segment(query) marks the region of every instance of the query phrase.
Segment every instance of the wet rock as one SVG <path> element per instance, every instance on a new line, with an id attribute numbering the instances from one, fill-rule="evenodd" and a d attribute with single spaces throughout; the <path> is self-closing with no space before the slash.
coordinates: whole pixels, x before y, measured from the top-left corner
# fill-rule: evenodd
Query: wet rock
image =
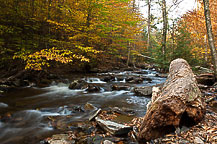
<path id="1" fill-rule="evenodd" d="M 129 77 L 125 78 L 126 82 L 128 82 L 134 80 L 134 77 L 130 76 L 132 77 Z"/>
<path id="2" fill-rule="evenodd" d="M 123 125 L 121 124 L 106 120 L 103 120 L 97 117 L 95 119 L 99 126 L 107 132 L 111 133 L 112 135 L 119 136 L 124 136 L 124 135 L 126 136 L 132 129 L 132 127 Z"/>
<path id="3" fill-rule="evenodd" d="M 198 84 L 198 87 L 201 89 L 207 89 L 209 87 L 206 85 Z"/>
<path id="4" fill-rule="evenodd" d="M 107 82 L 114 81 L 115 81 L 115 76 L 111 75 L 107 75 L 109 76 L 106 76 L 102 78 L 101 77 L 101 81 Z"/>
<path id="5" fill-rule="evenodd" d="M 47 79 L 41 79 L 37 84 L 38 87 L 45 87 L 49 86 L 52 82 L 51 80 Z"/>
<path id="6" fill-rule="evenodd" d="M 127 90 L 131 89 L 130 88 L 129 86 L 125 86 L 117 85 L 112 85 L 112 88 L 110 88 L 114 91 Z"/>
<path id="7" fill-rule="evenodd" d="M 139 74 L 148 74 L 148 72 L 146 71 L 134 71 L 134 73 Z"/>
<path id="8" fill-rule="evenodd" d="M 199 66 L 195 66 L 196 69 L 202 73 L 213 73 L 213 70 L 210 70 L 210 69 Z"/>
<path id="9" fill-rule="evenodd" d="M 157 76 L 155 77 L 167 78 L 168 74 L 160 73 L 155 75 Z"/>
<path id="10" fill-rule="evenodd" d="M 136 95 L 141 96 L 151 96 L 152 92 L 152 86 L 147 86 L 145 87 L 136 87 L 132 90 L 134 91 Z"/>
<path id="11" fill-rule="evenodd" d="M 124 79 L 124 77 L 116 77 L 117 81 L 123 81 Z"/>
<path id="12" fill-rule="evenodd" d="M 198 83 L 201 84 L 211 86 L 215 83 L 215 79 L 214 74 L 210 73 L 204 73 L 206 74 L 201 74 L 196 77 Z"/>
<path id="13" fill-rule="evenodd" d="M 99 92 L 101 90 L 100 87 L 94 84 L 88 84 L 88 86 L 86 90 L 84 91 L 91 92 Z"/>
<path id="14" fill-rule="evenodd" d="M 85 112 L 85 109 L 83 107 L 79 106 L 74 106 L 73 109 L 74 112 Z"/>
<path id="15" fill-rule="evenodd" d="M 7 85 L 5 84 L 1 84 L 0 86 L 0 90 L 3 94 L 3 92 L 8 92 L 10 90 L 14 89 L 14 86 Z"/>
<path id="16" fill-rule="evenodd" d="M 87 82 L 83 80 L 75 80 L 72 82 L 71 83 L 68 88 L 71 89 L 82 89 L 87 88 Z"/>
<path id="17" fill-rule="evenodd" d="M 152 81 L 152 79 L 148 77 L 142 77 L 143 80 L 150 82 Z"/>
<path id="18" fill-rule="evenodd" d="M 4 108 L 8 107 L 8 105 L 4 103 L 0 102 L 0 108 Z"/>
<path id="19" fill-rule="evenodd" d="M 139 77 L 129 77 L 125 79 L 127 80 L 126 81 L 129 83 L 133 83 L 138 84 L 143 82 L 143 78 Z"/>
<path id="20" fill-rule="evenodd" d="M 26 86 L 29 86 L 30 82 L 28 80 L 24 80 L 18 79 L 14 81 L 13 82 L 16 87 Z"/>

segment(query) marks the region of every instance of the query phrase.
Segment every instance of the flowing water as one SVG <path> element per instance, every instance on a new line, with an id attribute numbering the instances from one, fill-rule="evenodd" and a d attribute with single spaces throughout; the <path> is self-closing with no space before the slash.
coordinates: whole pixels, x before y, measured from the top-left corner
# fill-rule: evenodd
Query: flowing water
<path id="1" fill-rule="evenodd" d="M 144 116 L 146 109 L 146 104 L 150 101 L 150 97 L 144 97 L 138 96 L 131 90 L 136 86 L 148 86 L 163 83 L 165 78 L 156 77 L 157 72 L 150 70 L 142 70 L 139 74 L 130 71 L 120 72 L 103 73 L 92 75 L 83 75 L 77 76 L 73 79 L 82 79 L 89 83 L 93 83 L 100 86 L 100 92 L 89 93 L 83 89 L 77 90 L 72 90 L 68 89 L 69 84 L 59 83 L 53 83 L 48 87 L 43 88 L 29 87 L 22 88 L 18 90 L 10 92 L 5 96 L 0 98 L 0 143 L 3 144 L 39 143 L 42 139 L 60 131 L 60 129 L 65 130 L 68 125 L 74 122 L 80 122 L 88 120 L 89 113 L 85 112 L 81 112 L 83 107 L 87 102 L 92 104 L 97 107 L 104 109 L 111 107 L 115 107 L 132 109 L 136 114 L 136 116 Z M 139 77 L 147 77 L 152 79 L 152 82 L 144 81 L 139 84 L 131 84 L 126 82 L 126 78 L 130 76 Z M 112 91 L 111 86 L 115 84 L 118 85 L 125 85 L 129 86 L 129 90 Z M 110 82 L 105 82 L 99 79 L 108 75 L 112 75 L 115 76 L 115 80 Z M 58 118 L 60 123 L 58 131 L 51 122 L 52 117 Z"/>

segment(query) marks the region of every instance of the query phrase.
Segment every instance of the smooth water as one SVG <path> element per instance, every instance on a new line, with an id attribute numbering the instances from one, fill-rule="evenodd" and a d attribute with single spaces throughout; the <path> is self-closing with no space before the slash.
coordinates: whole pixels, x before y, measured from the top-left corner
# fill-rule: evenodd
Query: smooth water
<path id="1" fill-rule="evenodd" d="M 82 79 L 89 83 L 93 83 L 101 87 L 100 92 L 90 93 L 84 90 L 72 90 L 68 89 L 69 84 L 59 83 L 54 83 L 49 86 L 44 88 L 28 87 L 17 90 L 9 93 L 5 96 L 0 98 L 0 143 L 3 144 L 39 143 L 44 138 L 49 136 L 54 133 L 57 133 L 61 128 L 64 132 L 68 125 L 74 122 L 85 121 L 88 119 L 89 113 L 83 112 L 79 112 L 79 108 L 83 106 L 88 102 L 99 108 L 104 108 L 115 107 L 132 109 L 136 114 L 136 116 L 144 116 L 146 109 L 146 105 L 150 100 L 150 98 L 137 96 L 132 92 L 133 87 L 138 86 L 145 86 L 158 84 L 164 82 L 166 78 L 155 77 L 156 71 L 143 70 L 145 74 L 138 74 L 130 71 L 120 72 L 102 73 L 90 76 L 76 76 L 76 79 Z M 151 78 L 153 82 L 144 81 L 140 84 L 134 84 L 126 83 L 125 78 L 129 76 L 145 76 Z M 129 91 L 124 90 L 118 91 L 112 91 L 110 87 L 114 84 L 119 85 L 126 85 L 130 87 Z M 115 76 L 115 80 L 111 82 L 105 82 L 99 79 L 107 75 L 111 75 Z M 50 121 L 53 117 L 57 117 L 60 123 L 59 125 L 59 129 L 54 128 Z M 74 112 L 76 107 L 78 107 L 78 112 Z M 123 78 L 118 82 L 118 77 Z"/>

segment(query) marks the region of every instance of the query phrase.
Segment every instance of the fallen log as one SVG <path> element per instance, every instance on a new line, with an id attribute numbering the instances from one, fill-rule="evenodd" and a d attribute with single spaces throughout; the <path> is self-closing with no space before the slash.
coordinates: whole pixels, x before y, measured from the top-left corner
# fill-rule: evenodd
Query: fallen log
<path id="1" fill-rule="evenodd" d="M 197 123 L 203 119 L 205 112 L 205 104 L 201 98 L 201 93 L 197 85 L 196 79 L 188 63 L 183 59 L 177 59 L 171 62 L 170 67 L 168 78 L 163 87 L 160 93 L 156 98 L 152 98 L 152 104 L 148 109 L 143 121 L 140 127 L 139 126 L 139 131 L 137 135 L 138 140 L 143 143 L 143 142 L 160 137 L 170 132 L 174 132 L 176 128 L 183 126 L 191 126 Z"/>

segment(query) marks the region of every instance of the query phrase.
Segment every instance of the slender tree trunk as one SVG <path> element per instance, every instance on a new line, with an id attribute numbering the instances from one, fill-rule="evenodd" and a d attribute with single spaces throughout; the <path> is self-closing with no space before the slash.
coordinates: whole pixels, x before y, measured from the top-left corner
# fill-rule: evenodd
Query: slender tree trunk
<path id="1" fill-rule="evenodd" d="M 175 21 L 173 19 L 172 31 L 172 35 L 171 33 L 172 39 L 172 56 L 174 56 L 175 46 Z"/>
<path id="2" fill-rule="evenodd" d="M 208 49 L 207 40 L 207 36 L 205 34 L 204 38 L 205 48 L 205 53 L 204 58 L 207 63 L 208 60 Z"/>
<path id="3" fill-rule="evenodd" d="M 128 52 L 127 65 L 128 66 L 129 66 L 130 58 L 130 54 L 131 48 L 130 47 L 130 43 L 129 41 Z"/>
<path id="4" fill-rule="evenodd" d="M 165 55 L 166 53 L 166 44 L 167 30 L 167 19 L 166 4 L 166 0 L 163 0 L 162 3 L 162 9 L 163 23 L 163 27 L 162 42 L 162 53 L 165 61 L 166 57 Z"/>
<path id="5" fill-rule="evenodd" d="M 147 47 L 148 51 L 150 51 L 151 47 L 150 39 L 151 27 L 151 0 L 146 1 L 149 3 L 147 3 L 148 5 L 148 34 Z"/>
<path id="6" fill-rule="evenodd" d="M 203 0 L 204 6 L 204 12 L 206 24 L 208 39 L 209 45 L 211 52 L 212 55 L 214 68 L 215 78 L 217 81 L 217 55 L 214 43 L 214 38 L 212 33 L 212 29 L 211 20 L 209 6 L 209 0 Z"/>

